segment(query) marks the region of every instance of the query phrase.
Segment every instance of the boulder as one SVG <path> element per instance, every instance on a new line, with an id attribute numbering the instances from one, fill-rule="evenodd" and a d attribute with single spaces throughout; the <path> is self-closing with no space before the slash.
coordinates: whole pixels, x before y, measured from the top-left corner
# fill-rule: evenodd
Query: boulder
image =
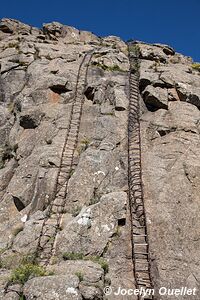
<path id="1" fill-rule="evenodd" d="M 185 101 L 194 105 L 199 108 L 200 108 L 200 86 L 199 88 L 195 87 L 192 85 L 182 83 L 178 83 L 176 88 L 177 90 L 177 92 L 181 101 Z"/>
<path id="2" fill-rule="evenodd" d="M 102 196 L 99 202 L 88 207 L 82 209 L 75 218 L 67 222 L 63 221 L 63 230 L 59 234 L 57 240 L 57 252 L 61 255 L 65 252 L 71 252 L 87 254 L 92 255 L 102 255 L 103 252 L 106 246 L 117 229 L 119 219 L 125 218 L 125 212 L 127 201 L 127 194 L 124 192 L 114 192 L 106 195 Z"/>
<path id="3" fill-rule="evenodd" d="M 4 31 L 2 32 L 12 34 L 17 32 L 20 33 L 25 34 L 29 34 L 30 32 L 31 27 L 30 26 L 23 23 L 17 20 L 5 18 L 2 18 L 0 24 L 0 31 Z"/>
<path id="4" fill-rule="evenodd" d="M 155 110 L 160 108 L 164 108 L 167 109 L 168 105 L 168 93 L 167 89 L 163 89 L 159 87 L 147 86 L 143 93 L 144 100 L 146 104 L 150 109 Z"/>
<path id="5" fill-rule="evenodd" d="M 23 293 L 27 300 L 30 300 L 35 298 L 39 300 L 52 300 L 56 299 L 61 300 L 65 299 L 74 300 L 81 300 L 82 298 L 80 293 L 78 289 L 79 281 L 79 279 L 74 275 L 58 275 L 60 276 L 52 275 L 54 276 L 37 277 L 30 280 L 25 284 L 23 289 Z"/>

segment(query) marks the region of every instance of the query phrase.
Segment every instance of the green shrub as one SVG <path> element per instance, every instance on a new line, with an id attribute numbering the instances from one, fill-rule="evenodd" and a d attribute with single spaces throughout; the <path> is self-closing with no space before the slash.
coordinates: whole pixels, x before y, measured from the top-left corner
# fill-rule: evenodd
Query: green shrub
<path id="1" fill-rule="evenodd" d="M 129 52 L 133 54 L 135 56 L 139 56 L 140 54 L 140 49 L 139 45 L 135 44 L 131 44 L 133 45 L 129 45 Z"/>
<path id="2" fill-rule="evenodd" d="M 199 71 L 200 73 L 200 63 L 193 63 L 192 66 L 193 69 Z"/>
<path id="3" fill-rule="evenodd" d="M 15 269 L 13 270 L 10 281 L 13 283 L 19 283 L 24 284 L 30 279 L 36 277 L 52 275 L 48 272 L 42 267 L 36 264 L 28 263 L 26 264 L 22 264 Z"/>
<path id="4" fill-rule="evenodd" d="M 84 138 L 80 143 L 81 144 L 77 147 L 77 151 L 80 156 L 81 154 L 82 153 L 89 147 L 90 141 L 88 138 Z"/>
<path id="5" fill-rule="evenodd" d="M 81 144 L 85 145 L 86 147 L 87 149 L 90 143 L 90 140 L 89 139 L 85 137 L 82 141 L 81 139 Z"/>
<path id="6" fill-rule="evenodd" d="M 102 63 L 96 62 L 92 62 L 92 65 L 103 69 L 105 71 L 109 71 L 113 72 L 116 71 L 120 72 L 124 72 L 125 71 L 121 69 L 118 65 L 108 66 Z"/>
<path id="7" fill-rule="evenodd" d="M 81 146 L 77 147 L 77 151 L 80 156 L 81 154 L 82 153 L 89 147 L 90 141 L 89 139 L 85 137 L 86 138 L 84 138 L 80 141 L 80 145 Z"/>
<path id="8" fill-rule="evenodd" d="M 109 70 L 112 71 L 120 71 L 118 72 L 123 71 L 118 65 L 113 65 L 112 67 L 108 67 Z"/>

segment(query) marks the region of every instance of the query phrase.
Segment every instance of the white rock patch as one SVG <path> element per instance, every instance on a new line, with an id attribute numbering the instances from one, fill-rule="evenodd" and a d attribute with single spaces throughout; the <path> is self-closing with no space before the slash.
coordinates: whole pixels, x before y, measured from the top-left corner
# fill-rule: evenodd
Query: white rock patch
<path id="1" fill-rule="evenodd" d="M 66 289 L 66 293 L 78 295 L 78 294 L 75 288 L 73 287 L 69 287 Z"/>

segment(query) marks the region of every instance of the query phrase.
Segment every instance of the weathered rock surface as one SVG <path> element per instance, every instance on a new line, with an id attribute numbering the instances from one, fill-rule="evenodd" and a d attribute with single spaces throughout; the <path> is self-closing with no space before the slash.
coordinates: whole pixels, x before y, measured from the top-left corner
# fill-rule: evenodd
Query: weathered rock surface
<path id="1" fill-rule="evenodd" d="M 110 285 L 116 292 L 118 287 L 135 288 L 131 241 L 131 230 L 128 195 L 128 134 L 127 130 L 129 101 L 129 63 L 127 45 L 119 38 L 112 36 L 100 38 L 89 32 L 82 31 L 56 22 L 45 24 L 41 30 L 11 19 L 3 19 L 0 23 L 0 199 L 0 267 L 0 299 L 19 299 L 23 294 L 26 299 L 106 299 L 115 300 L 115 295 L 103 296 L 103 288 Z M 199 225 L 200 162 L 200 73 L 192 69 L 192 60 L 174 51 L 171 47 L 159 44 L 150 45 L 137 41 L 140 60 L 140 82 L 142 161 L 142 169 L 144 192 L 144 201 L 147 219 L 153 283 L 156 289 L 156 299 L 172 299 L 168 297 L 158 296 L 157 290 L 163 286 L 174 288 L 186 287 L 199 289 L 200 273 L 199 257 L 200 241 Z M 9 290 L 8 283 L 16 266 L 21 265 L 21 260 L 37 254 L 39 240 L 43 224 L 49 205 L 54 198 L 63 147 L 70 120 L 70 115 L 75 95 L 79 68 L 85 54 L 92 49 L 94 52 L 88 68 L 83 98 L 84 102 L 77 145 L 74 154 L 74 170 L 69 179 L 65 209 L 62 218 L 61 227 L 56 237 L 53 258 L 47 270 L 52 271 L 54 275 L 31 278 L 23 285 L 13 282 Z M 71 254 L 71 260 L 63 261 L 63 253 Z M 122 296 L 117 299 L 138 299 L 133 296 Z M 103 260 L 105 269 L 98 261 L 99 257 Z M 199 300 L 199 294 L 190 298 Z"/>
<path id="2" fill-rule="evenodd" d="M 78 285 L 79 281 L 77 277 L 78 276 L 64 275 L 59 275 L 59 277 L 57 276 L 49 276 L 34 278 L 30 280 L 25 284 L 24 289 L 24 296 L 28 299 L 38 299 L 45 300 L 49 299 L 53 300 L 56 299 L 60 300 L 64 299 L 75 300 L 81 300 L 82 298 L 78 289 Z"/>
<path id="3" fill-rule="evenodd" d="M 145 203 L 149 235 L 150 250 L 152 258 L 152 273 L 156 291 L 162 286 L 169 288 L 178 288 L 182 286 L 199 289 L 199 277 L 200 271 L 199 258 L 199 233 L 198 226 L 200 182 L 199 163 L 199 132 L 200 117 L 198 92 L 200 85 L 200 75 L 193 71 L 190 59 L 184 58 L 178 54 L 171 54 L 165 55 L 158 46 L 147 45 L 141 45 L 141 52 L 142 62 L 140 66 L 141 70 L 141 89 L 144 101 L 150 111 L 142 114 L 141 121 L 143 180 L 145 196 Z M 196 296 L 183 295 L 181 299 L 199 299 L 198 291 Z M 155 299 L 172 299 L 171 296 L 160 297 L 157 291 Z M 151 60 L 150 64 L 146 59 Z"/>
<path id="4" fill-rule="evenodd" d="M 41 31 L 11 19 L 3 19 L 0 26 L 0 52 L 1 66 L 0 89 L 0 112 L 2 116 L 0 125 L 1 149 L 1 167 L 0 174 L 1 210 L 0 241 L 3 265 L 12 269 L 19 264 L 21 258 L 35 253 L 45 215 L 45 210 L 55 194 L 55 186 L 61 159 L 62 150 L 70 118 L 70 113 L 76 89 L 76 84 L 79 67 L 86 51 L 95 50 L 88 70 L 83 109 L 78 144 L 75 152 L 76 168 L 70 179 L 68 189 L 68 198 L 62 222 L 62 229 L 58 235 L 53 276 L 30 279 L 25 285 L 22 292 L 26 299 L 95 299 L 102 299 L 104 285 L 106 281 L 104 271 L 100 265 L 87 261 L 75 261 L 63 262 L 62 254 L 68 252 L 81 253 L 95 257 L 100 256 L 109 264 L 110 255 L 106 251 L 113 252 L 112 243 L 118 243 L 120 251 L 112 259 L 107 276 L 116 286 L 120 284 L 120 273 L 131 272 L 132 267 L 130 239 L 124 237 L 130 235 L 130 227 L 127 221 L 127 147 L 126 133 L 128 101 L 128 76 L 129 64 L 126 44 L 117 37 L 109 37 L 101 39 L 92 34 L 56 22 L 45 24 Z M 84 274 L 84 280 L 80 282 L 76 274 L 82 270 Z M 133 279 L 124 278 L 124 285 Z M 8 297 L 10 292 L 3 296 Z M 11 263 L 12 258 L 15 263 Z"/>
<path id="5" fill-rule="evenodd" d="M 79 280 L 79 286 L 80 294 L 86 299 L 102 299 L 103 295 L 102 290 L 104 286 L 104 272 L 100 265 L 96 263 L 89 261 L 78 260 L 76 261 L 66 261 L 59 264 L 55 266 L 54 265 L 49 267 L 49 269 L 53 271 L 56 274 L 60 276 L 61 275 L 68 275 L 73 274 L 77 276 Z"/>
<path id="6" fill-rule="evenodd" d="M 151 107 L 158 108 L 165 108 L 165 110 L 168 106 L 168 93 L 166 89 L 163 89 L 159 87 L 154 87 L 149 85 L 144 91 L 143 93 L 143 97 L 147 107 L 151 109 Z"/>

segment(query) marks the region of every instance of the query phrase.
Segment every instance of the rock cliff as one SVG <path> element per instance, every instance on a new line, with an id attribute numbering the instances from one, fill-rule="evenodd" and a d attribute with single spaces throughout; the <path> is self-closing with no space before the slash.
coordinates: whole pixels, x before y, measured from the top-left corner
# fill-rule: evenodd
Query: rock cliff
<path id="1" fill-rule="evenodd" d="M 120 287 L 133 290 L 137 285 L 134 276 L 134 269 L 128 171 L 128 130 L 130 87 L 129 77 L 130 63 L 127 44 L 117 37 L 112 36 L 100 38 L 89 32 L 82 31 L 56 22 L 44 25 L 41 30 L 10 19 L 2 19 L 0 25 L 0 213 L 0 299 L 13 300 L 26 299 L 51 300 L 58 299 L 138 299 L 137 296 L 104 296 L 103 288 L 110 285 L 115 292 Z M 199 289 L 200 269 L 199 263 L 200 249 L 199 215 L 200 211 L 200 68 L 190 58 L 177 53 L 170 46 L 158 44 L 150 45 L 137 41 L 133 46 L 137 49 L 139 60 L 139 91 L 142 181 L 144 194 L 144 204 L 150 256 L 150 268 L 153 285 L 156 291 L 154 299 L 174 299 L 169 296 L 158 296 L 159 287 L 176 288 L 185 287 Z M 190 296 L 186 295 L 179 299 L 199 299 L 200 295 Z"/>

